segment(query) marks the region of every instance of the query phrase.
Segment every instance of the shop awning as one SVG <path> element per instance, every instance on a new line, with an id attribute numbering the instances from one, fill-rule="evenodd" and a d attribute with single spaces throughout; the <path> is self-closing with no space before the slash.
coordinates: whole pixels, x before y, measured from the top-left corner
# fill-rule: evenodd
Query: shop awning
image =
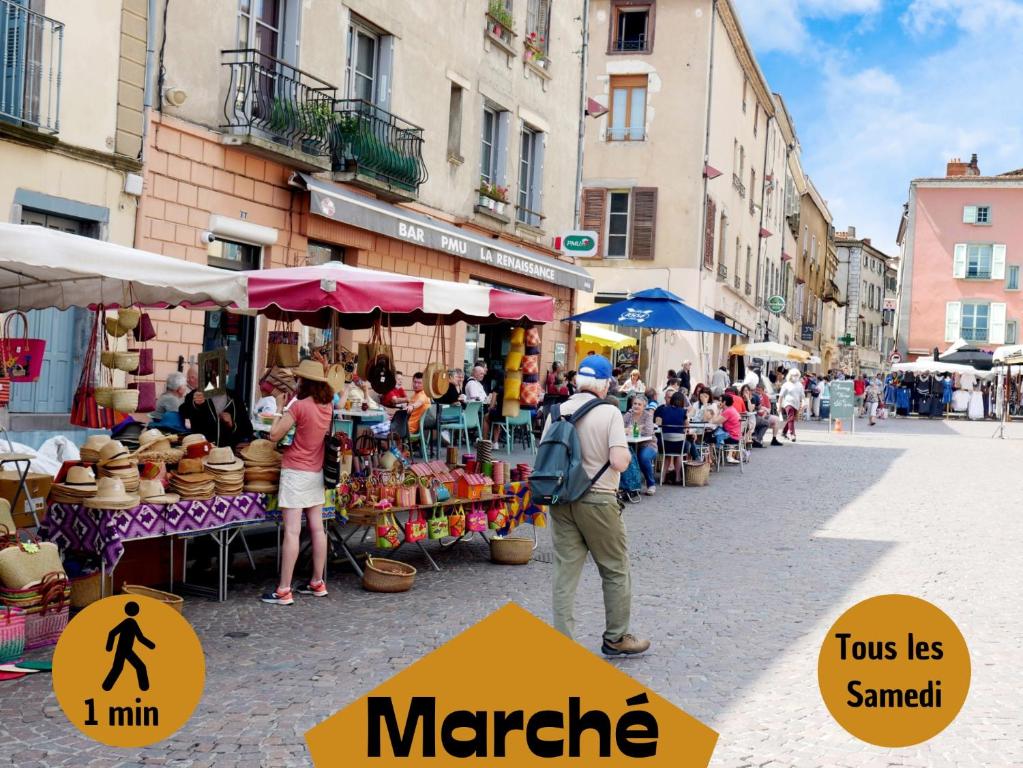
<path id="1" fill-rule="evenodd" d="M 806 363 L 811 356 L 809 352 L 776 342 L 754 342 L 732 346 L 729 351 L 729 355 L 754 357 L 769 360 L 788 360 Z"/>
<path id="2" fill-rule="evenodd" d="M 384 323 L 396 326 L 441 322 L 451 324 L 462 321 L 474 324 L 487 324 L 502 320 L 546 323 L 554 319 L 554 305 L 551 297 L 502 290 L 483 285 L 438 280 L 347 266 L 336 261 L 318 266 L 254 270 L 245 273 L 248 283 L 248 309 L 275 319 L 300 321 L 306 325 L 326 327 L 331 323 L 332 311 L 340 313 L 339 323 L 342 328 L 354 329 L 371 327 L 382 314 Z"/>
<path id="3" fill-rule="evenodd" d="M 242 273 L 219 269 L 91 238 L 36 226 L 0 223 L 0 306 L 3 310 L 83 307 L 101 304 L 110 307 L 133 304 L 152 307 L 188 306 L 195 307 L 244 305 L 246 287 Z"/>
<path id="4" fill-rule="evenodd" d="M 614 350 L 619 350 L 631 346 L 635 346 L 638 340 L 630 336 L 618 333 L 598 324 L 581 321 L 579 334 L 576 340 L 598 345 L 609 347 Z"/>
<path id="5" fill-rule="evenodd" d="M 350 191 L 339 185 L 323 181 L 302 173 L 294 173 L 291 183 L 310 192 L 310 213 L 403 241 L 554 284 L 588 292 L 593 292 L 594 280 L 584 268 L 543 255 L 472 233 L 446 222 Z"/>

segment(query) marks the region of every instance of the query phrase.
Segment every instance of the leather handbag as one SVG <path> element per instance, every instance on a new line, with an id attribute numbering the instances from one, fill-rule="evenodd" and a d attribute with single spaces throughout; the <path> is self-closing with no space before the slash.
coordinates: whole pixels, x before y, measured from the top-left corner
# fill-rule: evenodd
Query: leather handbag
<path id="1" fill-rule="evenodd" d="M 396 381 L 392 345 L 384 341 L 382 324 L 378 319 L 374 324 L 368 348 L 368 366 L 366 372 L 366 378 L 372 388 L 377 394 L 384 395 L 394 389 Z"/>
<path id="2" fill-rule="evenodd" d="M 156 384 L 152 381 L 137 381 L 128 385 L 128 389 L 136 389 L 139 393 L 139 400 L 138 405 L 134 411 L 138 413 L 150 413 L 156 409 Z"/>
<path id="3" fill-rule="evenodd" d="M 142 312 L 138 323 L 133 330 L 133 334 L 136 341 L 141 342 L 146 342 L 156 338 L 156 331 L 152 319 L 148 313 Z"/>
<path id="4" fill-rule="evenodd" d="M 132 373 L 136 376 L 149 376 L 154 374 L 154 357 L 152 348 L 143 347 L 137 350 L 129 350 L 132 351 L 137 351 L 139 355 L 139 365 Z"/>

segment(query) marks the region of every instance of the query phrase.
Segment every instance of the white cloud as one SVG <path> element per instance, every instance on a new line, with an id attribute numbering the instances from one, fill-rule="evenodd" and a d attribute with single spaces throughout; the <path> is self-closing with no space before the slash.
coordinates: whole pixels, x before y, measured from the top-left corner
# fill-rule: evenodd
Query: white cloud
<path id="1" fill-rule="evenodd" d="M 916 36 L 943 30 L 950 25 L 972 34 L 979 34 L 1003 26 L 1023 23 L 1023 4 L 1015 0 L 913 0 L 901 18 L 902 25 Z"/>
<path id="2" fill-rule="evenodd" d="M 759 54 L 773 51 L 796 53 L 805 50 L 810 37 L 806 24 L 807 19 L 835 19 L 850 16 L 869 16 L 881 10 L 883 0 L 733 0 L 740 13 L 742 28 Z"/>

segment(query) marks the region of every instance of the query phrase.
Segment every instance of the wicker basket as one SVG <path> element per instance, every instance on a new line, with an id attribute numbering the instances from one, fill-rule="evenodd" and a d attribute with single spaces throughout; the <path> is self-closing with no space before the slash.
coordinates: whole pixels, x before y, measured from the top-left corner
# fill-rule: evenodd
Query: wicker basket
<path id="1" fill-rule="evenodd" d="M 139 368 L 140 356 L 139 351 L 117 351 L 113 353 L 113 367 L 120 370 L 130 373 Z"/>
<path id="2" fill-rule="evenodd" d="M 149 587 L 144 586 L 124 584 L 121 590 L 123 594 L 147 597 L 154 599 L 182 613 L 184 600 L 179 596 Z"/>
<path id="3" fill-rule="evenodd" d="M 687 486 L 708 486 L 711 466 L 711 462 L 708 460 L 698 463 L 694 463 L 686 462 L 684 466 L 685 478 L 685 482 Z"/>
<path id="4" fill-rule="evenodd" d="M 138 325 L 140 320 L 141 314 L 140 310 L 132 307 L 123 307 L 118 310 L 117 324 L 123 329 L 127 331 L 134 330 Z"/>
<path id="5" fill-rule="evenodd" d="M 114 337 L 120 337 L 125 335 L 130 332 L 130 329 L 123 328 L 122 326 L 118 325 L 117 318 L 113 317 L 106 317 L 104 323 L 107 334 Z"/>
<path id="6" fill-rule="evenodd" d="M 403 592 L 409 590 L 413 585 L 417 571 L 413 566 L 397 561 L 381 558 L 368 558 L 363 572 L 363 588 L 369 591 L 387 593 Z"/>
<path id="7" fill-rule="evenodd" d="M 114 389 L 112 393 L 112 408 L 123 413 L 132 413 L 137 410 L 139 403 L 139 391 L 130 389 Z"/>
<path id="8" fill-rule="evenodd" d="M 73 609 L 82 609 L 101 599 L 101 573 L 97 571 L 91 574 L 70 579 L 71 596 L 70 604 Z M 108 575 L 105 581 L 105 594 L 109 595 L 113 593 L 112 577 Z"/>
<path id="9" fill-rule="evenodd" d="M 116 352 L 111 350 L 103 350 L 100 354 L 100 359 L 101 363 L 104 367 L 111 368 L 115 368 L 115 358 Z"/>
<path id="10" fill-rule="evenodd" d="M 95 387 L 94 391 L 94 395 L 97 405 L 107 408 L 113 407 L 113 387 Z"/>
<path id="11" fill-rule="evenodd" d="M 490 538 L 490 549 L 492 562 L 500 564 L 517 565 L 527 564 L 531 560 L 533 551 L 533 540 L 520 537 L 512 537 L 510 538 Z"/>

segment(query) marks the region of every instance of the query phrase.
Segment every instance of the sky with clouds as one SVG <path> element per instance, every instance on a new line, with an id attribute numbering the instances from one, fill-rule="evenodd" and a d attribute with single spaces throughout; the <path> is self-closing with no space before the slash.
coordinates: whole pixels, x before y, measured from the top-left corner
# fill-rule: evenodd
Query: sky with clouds
<path id="1" fill-rule="evenodd" d="M 799 134 L 804 168 L 829 204 L 837 230 L 854 224 L 858 233 L 894 256 L 898 220 L 911 178 L 944 175 L 946 161 L 956 155 L 966 160 L 976 151 L 982 173 L 993 175 L 1023 167 L 1023 99 L 1019 98 L 1023 73 L 1023 0 L 733 0 L 771 88 L 783 95 Z"/>

